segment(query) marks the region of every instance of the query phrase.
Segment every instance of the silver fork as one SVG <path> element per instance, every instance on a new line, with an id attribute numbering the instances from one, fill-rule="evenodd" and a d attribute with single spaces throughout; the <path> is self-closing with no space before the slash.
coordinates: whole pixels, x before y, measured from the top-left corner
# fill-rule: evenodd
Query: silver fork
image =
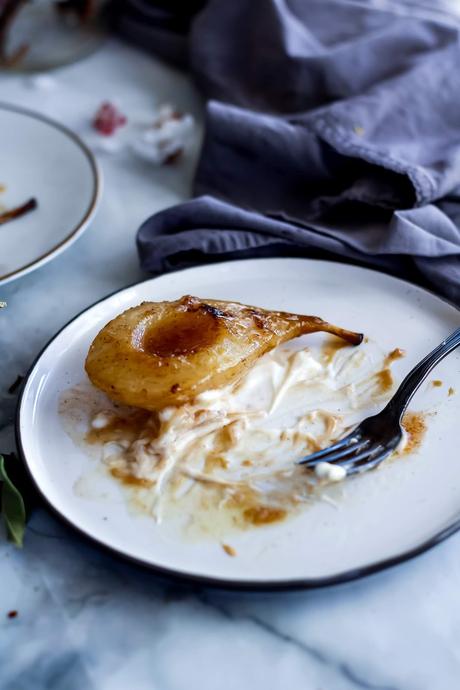
<path id="1" fill-rule="evenodd" d="M 403 436 L 401 420 L 406 409 L 412 397 L 434 367 L 445 357 L 460 345 L 460 328 L 458 328 L 413 368 L 405 378 L 392 398 L 380 413 L 365 419 L 352 432 L 329 447 L 316 452 L 301 459 L 298 464 L 314 469 L 319 463 L 326 462 L 342 468 L 346 471 L 347 476 L 373 469 L 392 453 L 401 441 Z"/>

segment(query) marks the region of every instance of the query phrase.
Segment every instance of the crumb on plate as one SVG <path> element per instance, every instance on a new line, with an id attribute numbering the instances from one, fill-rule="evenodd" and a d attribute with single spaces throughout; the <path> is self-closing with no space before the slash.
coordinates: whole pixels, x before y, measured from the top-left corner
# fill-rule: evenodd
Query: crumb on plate
<path id="1" fill-rule="evenodd" d="M 408 454 L 418 449 L 422 441 L 427 429 L 425 417 L 423 413 L 410 412 L 405 414 L 402 421 L 402 425 L 407 434 L 407 441 L 403 449 L 403 454 Z"/>
<path id="2" fill-rule="evenodd" d="M 227 544 L 223 543 L 222 546 L 222 547 L 226 554 L 232 557 L 235 557 L 237 554 L 236 550 L 231 546 Z"/>

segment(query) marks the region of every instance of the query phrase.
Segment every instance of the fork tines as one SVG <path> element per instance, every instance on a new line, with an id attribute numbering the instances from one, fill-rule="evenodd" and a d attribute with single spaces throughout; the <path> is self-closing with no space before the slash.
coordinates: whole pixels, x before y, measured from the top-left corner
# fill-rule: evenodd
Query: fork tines
<path id="1" fill-rule="evenodd" d="M 381 462 L 391 451 L 386 451 L 384 446 L 378 443 L 374 443 L 368 438 L 363 438 L 357 429 L 353 432 L 329 447 L 318 451 L 299 460 L 298 464 L 313 470 L 320 463 L 329 463 L 334 464 L 346 469 L 348 475 L 372 468 Z"/>

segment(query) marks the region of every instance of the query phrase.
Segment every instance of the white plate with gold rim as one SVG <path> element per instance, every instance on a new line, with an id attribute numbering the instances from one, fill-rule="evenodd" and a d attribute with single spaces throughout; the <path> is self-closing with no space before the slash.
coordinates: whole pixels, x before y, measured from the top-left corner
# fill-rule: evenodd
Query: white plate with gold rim
<path id="1" fill-rule="evenodd" d="M 42 115 L 14 105 L 0 103 L 0 144 L 1 156 L 0 179 L 0 205 L 4 211 L 20 206 L 30 199 L 36 199 L 37 207 L 25 215 L 0 225 L 0 284 L 6 283 L 28 273 L 49 261 L 70 246 L 86 229 L 94 215 L 101 190 L 101 177 L 93 155 L 75 134 L 60 124 Z"/>
<path id="2" fill-rule="evenodd" d="M 45 500 L 62 518 L 93 540 L 119 554 L 167 574 L 228 588 L 265 589 L 318 586 L 349 580 L 383 568 L 422 552 L 460 527 L 460 464 L 457 457 L 456 421 L 460 412 L 460 353 L 454 353 L 438 366 L 432 378 L 443 382 L 435 387 L 429 380 L 418 393 L 410 407 L 425 414 L 428 428 L 419 450 L 344 484 L 335 493 L 335 504 L 320 499 L 287 520 L 267 526 L 234 532 L 228 540 L 237 555 L 231 558 L 216 539 L 186 539 L 155 523 L 151 516 L 131 510 L 119 485 L 111 477 L 92 494 L 75 490 L 84 477 L 93 477 L 95 459 L 73 442 L 64 429 L 58 410 L 61 394 L 84 379 L 83 364 L 89 344 L 101 327 L 122 310 L 146 300 L 174 300 L 186 293 L 201 297 L 238 301 L 270 309 L 315 314 L 344 327 L 363 332 L 386 351 L 402 347 L 407 355 L 392 366 L 397 382 L 420 359 L 460 324 L 460 315 L 457 309 L 429 292 L 408 283 L 374 271 L 343 264 L 300 259 L 261 259 L 218 264 L 174 273 L 124 289 L 86 310 L 61 330 L 39 356 L 27 378 L 18 408 L 17 432 L 19 448 L 33 480 Z"/>

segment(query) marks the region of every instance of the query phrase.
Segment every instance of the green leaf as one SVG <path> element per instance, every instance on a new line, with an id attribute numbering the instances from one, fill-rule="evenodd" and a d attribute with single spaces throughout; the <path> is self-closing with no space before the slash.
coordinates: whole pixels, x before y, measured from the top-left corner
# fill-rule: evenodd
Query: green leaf
<path id="1" fill-rule="evenodd" d="M 18 490 L 11 481 L 6 471 L 4 457 L 0 454 L 0 480 L 3 481 L 1 494 L 2 504 L 2 513 L 6 526 L 9 539 L 18 547 L 22 547 L 26 520 L 26 513 L 23 498 Z"/>

